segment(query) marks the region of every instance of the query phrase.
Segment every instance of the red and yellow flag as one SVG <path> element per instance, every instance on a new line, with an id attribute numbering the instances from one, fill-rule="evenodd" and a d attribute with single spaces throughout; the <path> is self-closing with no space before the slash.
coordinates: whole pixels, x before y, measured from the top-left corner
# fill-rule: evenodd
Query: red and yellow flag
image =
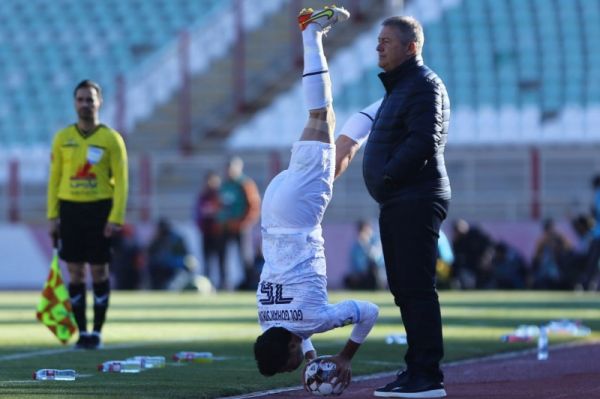
<path id="1" fill-rule="evenodd" d="M 37 319 L 50 329 L 55 336 L 65 345 L 77 329 L 72 310 L 69 294 L 64 284 L 59 266 L 57 250 L 55 248 L 48 277 L 45 283 L 40 300 L 37 307 Z"/>

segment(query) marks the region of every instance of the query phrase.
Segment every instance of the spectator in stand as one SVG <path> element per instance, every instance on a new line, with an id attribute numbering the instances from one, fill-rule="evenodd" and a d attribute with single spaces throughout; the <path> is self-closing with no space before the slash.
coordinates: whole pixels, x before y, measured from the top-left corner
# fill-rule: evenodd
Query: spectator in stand
<path id="1" fill-rule="evenodd" d="M 120 232 L 113 237 L 112 243 L 113 251 L 110 269 L 115 279 L 116 285 L 116 289 L 123 290 L 136 290 L 141 288 L 142 282 L 142 274 L 144 266 L 144 261 L 143 250 L 136 236 L 134 227 L 129 224 L 125 224 Z"/>
<path id="2" fill-rule="evenodd" d="M 220 249 L 222 255 L 220 261 L 220 267 L 225 271 L 228 260 L 229 246 L 233 245 L 238 252 L 244 275 L 244 280 L 237 289 L 255 289 L 258 282 L 258 277 L 254 271 L 251 243 L 251 230 L 259 218 L 260 210 L 260 196 L 254 181 L 243 174 L 244 163 L 240 157 L 234 157 L 229 160 L 227 167 L 227 176 L 220 188 L 219 195 L 221 199 L 221 207 L 217 215 L 221 230 Z M 221 282 L 221 289 L 227 286 Z"/>
<path id="3" fill-rule="evenodd" d="M 148 248 L 148 267 L 152 289 L 167 289 L 171 281 L 181 272 L 187 273 L 188 269 L 186 262 L 188 251 L 183 237 L 173 230 L 170 222 L 165 219 L 160 219 L 156 226 L 155 234 Z"/>
<path id="4" fill-rule="evenodd" d="M 491 262 L 494 249 L 492 240 L 488 235 L 478 228 L 471 226 L 464 219 L 459 219 L 454 222 L 453 227 L 452 246 L 454 250 L 455 261 L 453 267 L 453 281 L 452 285 L 457 288 L 466 289 L 473 289 L 485 285 L 484 281 L 487 279 L 488 271 L 491 270 Z"/>
<path id="5" fill-rule="evenodd" d="M 590 245 L 583 282 L 585 283 L 587 289 L 591 291 L 597 291 L 600 285 L 600 175 L 595 175 L 592 181 L 593 196 L 592 214 L 596 223 L 592 231 L 593 238 Z"/>
<path id="6" fill-rule="evenodd" d="M 593 233 L 594 225 L 594 221 L 593 217 L 587 214 L 580 214 L 571 221 L 572 228 L 577 238 L 572 250 L 568 259 L 564 277 L 567 282 L 569 289 L 583 290 L 588 287 L 590 277 L 586 275 L 586 268 L 590 251 L 590 246 L 594 238 Z"/>
<path id="7" fill-rule="evenodd" d="M 210 171 L 206 174 L 204 186 L 197 199 L 195 210 L 195 218 L 196 224 L 201 234 L 204 269 L 204 273 L 211 281 L 214 286 L 223 288 L 225 280 L 225 273 L 224 262 L 220 262 L 224 255 L 221 253 L 220 236 L 221 232 L 217 217 L 221 204 L 219 192 L 221 185 L 221 178 L 214 171 Z M 218 274 L 219 278 L 215 282 L 214 275 Z M 216 263 L 218 271 L 213 270 Z"/>
<path id="8" fill-rule="evenodd" d="M 382 287 L 380 276 L 380 272 L 383 268 L 383 255 L 381 245 L 378 239 L 374 236 L 372 226 L 368 221 L 360 220 L 357 224 L 357 237 L 351 248 L 350 257 L 350 268 L 349 273 L 345 276 L 344 281 L 345 288 L 356 290 L 374 290 Z"/>
<path id="9" fill-rule="evenodd" d="M 571 248 L 570 244 L 566 237 L 556 229 L 553 219 L 546 219 L 543 224 L 543 231 L 541 236 L 536 243 L 532 267 L 534 281 L 533 288 L 540 289 L 557 289 L 562 288 L 561 271 L 564 267 L 564 262 Z"/>
<path id="10" fill-rule="evenodd" d="M 527 263 L 521 254 L 515 249 L 504 242 L 500 242 L 495 245 L 495 249 L 492 261 L 493 277 L 491 286 L 488 288 L 499 289 L 525 289 L 527 285 L 529 269 Z"/>

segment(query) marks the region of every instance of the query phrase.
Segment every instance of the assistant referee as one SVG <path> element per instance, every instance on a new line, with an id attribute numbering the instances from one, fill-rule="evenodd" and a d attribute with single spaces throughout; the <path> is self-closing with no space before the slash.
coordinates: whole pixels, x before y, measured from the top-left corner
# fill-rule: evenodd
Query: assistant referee
<path id="1" fill-rule="evenodd" d="M 126 148 L 120 133 L 99 122 L 99 110 L 102 104 L 102 90 L 98 84 L 86 79 L 77 85 L 74 91 L 74 103 L 79 121 L 57 132 L 53 138 L 47 200 L 47 216 L 50 222 L 50 233 L 53 238 L 60 238 L 60 256 L 67 264 L 70 277 L 69 291 L 75 317 L 79 330 L 79 337 L 75 348 L 86 349 L 96 349 L 102 346 L 101 330 L 104 323 L 109 302 L 110 288 L 109 277 L 110 237 L 120 229 L 124 222 L 128 188 L 128 168 Z M 86 305 L 86 263 L 90 268 L 93 285 L 94 307 L 94 319 L 92 333 L 87 332 Z"/>

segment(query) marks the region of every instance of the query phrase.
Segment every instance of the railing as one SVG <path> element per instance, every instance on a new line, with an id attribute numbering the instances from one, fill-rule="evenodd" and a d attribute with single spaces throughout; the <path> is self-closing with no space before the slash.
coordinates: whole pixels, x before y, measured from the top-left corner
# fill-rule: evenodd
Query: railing
<path id="1" fill-rule="evenodd" d="M 525 147 L 490 147 L 448 148 L 446 154 L 446 162 L 453 190 L 449 219 L 459 217 L 474 220 L 500 220 L 515 221 L 553 217 L 560 218 L 588 211 L 591 198 L 591 177 L 600 172 L 600 147 L 596 145 L 585 146 Z M 182 221 L 191 218 L 193 204 L 202 186 L 205 173 L 209 170 L 223 171 L 228 154 L 207 154 L 185 157 L 149 154 L 140 156 L 132 156 L 130 160 L 130 181 L 128 219 L 132 221 L 151 221 L 163 216 Z M 22 221 L 30 223 L 45 223 L 47 161 L 41 159 L 20 161 L 12 159 L 0 161 L 0 169 L 8 172 L 8 179 L 0 185 L 0 221 Z M 362 154 L 359 153 L 347 172 L 335 182 L 333 199 L 326 214 L 326 221 L 344 221 L 376 217 L 378 207 L 366 192 L 362 176 Z M 245 172 L 256 181 L 260 191 L 264 192 L 269 181 L 289 161 L 289 150 L 273 152 L 258 151 L 240 153 L 245 162 Z M 42 179 L 32 180 L 31 176 L 36 174 Z"/>
<path id="2" fill-rule="evenodd" d="M 290 0 L 249 1 L 245 0 L 230 0 L 225 4 L 221 4 L 210 12 L 219 14 L 213 18 L 207 16 L 201 25 L 194 27 L 188 32 L 184 32 L 163 48 L 141 66 L 125 76 L 118 77 L 117 86 L 121 92 L 117 94 L 117 101 L 106 104 L 103 116 L 107 123 L 122 132 L 131 132 L 137 122 L 148 117 L 156 107 L 167 101 L 175 92 L 183 87 L 187 76 L 200 73 L 208 69 L 213 61 L 230 51 L 236 40 L 235 21 L 240 20 L 240 29 L 245 32 L 255 29 L 264 17 L 274 12 Z M 235 11 L 241 9 L 241 14 Z"/>

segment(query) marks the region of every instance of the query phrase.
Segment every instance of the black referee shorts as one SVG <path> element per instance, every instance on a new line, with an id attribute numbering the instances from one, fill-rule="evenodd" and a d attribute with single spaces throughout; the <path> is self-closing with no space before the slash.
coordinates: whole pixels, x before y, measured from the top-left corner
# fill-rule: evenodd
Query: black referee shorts
<path id="1" fill-rule="evenodd" d="M 60 226 L 59 230 L 61 243 L 59 255 L 65 262 L 76 263 L 104 264 L 109 262 L 111 258 L 111 239 L 104 236 L 104 231 L 112 206 L 112 199 L 89 202 L 77 202 L 60 200 L 59 207 Z"/>

